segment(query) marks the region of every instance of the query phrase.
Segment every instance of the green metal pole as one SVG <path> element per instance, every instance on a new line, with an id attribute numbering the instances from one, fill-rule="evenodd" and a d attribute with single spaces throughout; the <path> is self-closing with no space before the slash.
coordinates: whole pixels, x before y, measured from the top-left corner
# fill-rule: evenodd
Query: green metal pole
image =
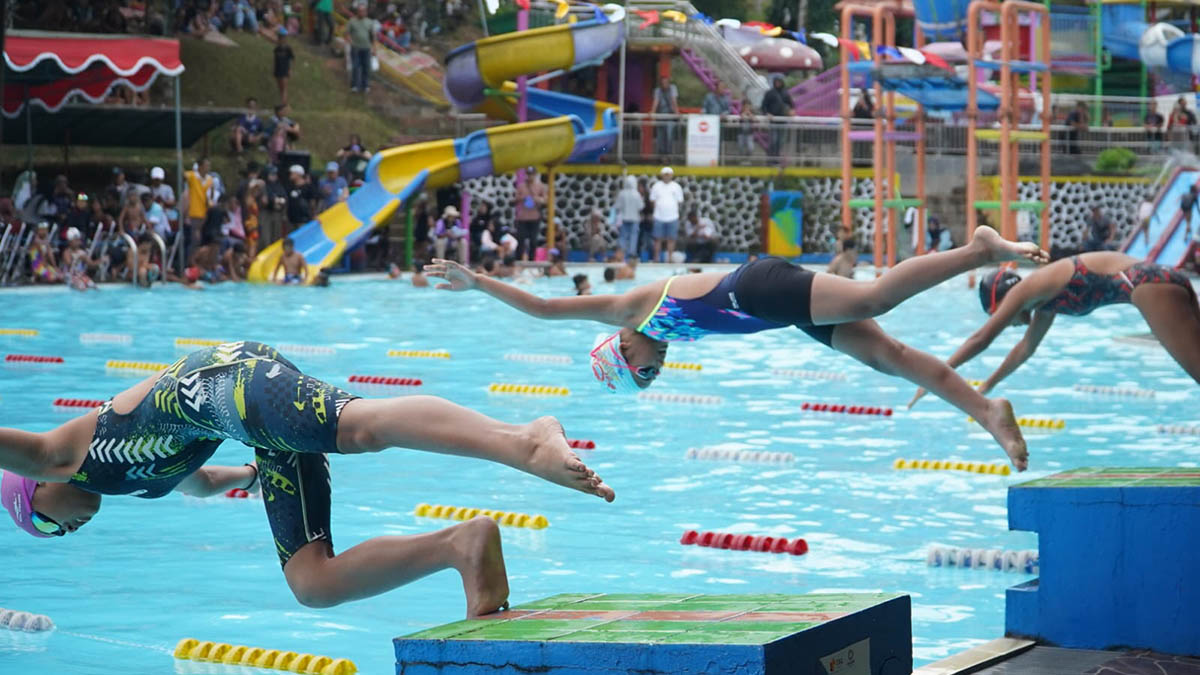
<path id="1" fill-rule="evenodd" d="M 1092 108 L 1092 118 L 1093 124 L 1101 118 L 1101 98 L 1103 94 L 1103 84 L 1102 80 L 1103 74 L 1102 61 L 1103 57 L 1102 36 L 1102 3 L 1096 2 L 1091 5 L 1094 21 L 1094 49 L 1096 73 L 1094 80 L 1094 94 L 1095 98 Z"/>
<path id="2" fill-rule="evenodd" d="M 408 203 L 405 207 L 406 215 L 406 234 L 405 238 L 404 267 L 411 269 L 413 254 L 414 221 L 412 205 Z"/>

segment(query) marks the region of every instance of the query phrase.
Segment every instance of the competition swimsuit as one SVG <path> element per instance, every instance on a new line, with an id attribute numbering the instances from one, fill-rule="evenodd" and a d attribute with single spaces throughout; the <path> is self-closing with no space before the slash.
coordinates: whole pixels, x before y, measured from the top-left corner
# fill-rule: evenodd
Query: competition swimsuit
<path id="1" fill-rule="evenodd" d="M 1080 257 L 1075 255 L 1073 274 L 1063 291 L 1040 307 L 1040 310 L 1075 316 L 1085 316 L 1101 306 L 1131 302 L 1132 291 L 1144 283 L 1171 283 L 1186 288 L 1195 303 L 1196 293 L 1188 280 L 1180 271 L 1150 263 L 1137 263 L 1124 270 L 1112 275 L 1103 275 L 1090 271 Z"/>
<path id="2" fill-rule="evenodd" d="M 303 374 L 273 348 L 252 341 L 224 344 L 190 354 L 167 368 L 142 400 L 129 414 L 117 414 L 109 400 L 100 409 L 93 438 L 83 464 L 69 482 L 93 493 L 155 498 L 164 496 L 207 461 L 224 440 L 236 440 L 254 448 L 268 517 L 282 564 L 306 543 L 319 539 L 329 540 L 329 471 L 325 453 L 336 452 L 337 420 L 346 403 L 358 397 Z"/>
<path id="3" fill-rule="evenodd" d="M 640 333 L 659 341 L 694 341 L 711 334 L 747 334 L 794 325 L 829 347 L 834 326 L 813 326 L 810 309 L 812 279 L 816 274 L 779 258 L 763 258 L 743 265 L 727 275 L 708 293 L 698 298 L 679 298 L 669 294 L 672 277 L 666 283 L 658 303 L 637 328 Z"/>

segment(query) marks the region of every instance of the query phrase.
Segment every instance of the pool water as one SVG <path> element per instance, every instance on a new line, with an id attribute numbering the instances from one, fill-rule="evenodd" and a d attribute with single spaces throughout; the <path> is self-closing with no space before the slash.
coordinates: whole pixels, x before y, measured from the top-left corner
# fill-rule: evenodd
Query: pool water
<path id="1" fill-rule="evenodd" d="M 403 395 L 413 389 L 350 386 L 351 373 L 422 378 L 421 393 L 440 395 L 508 422 L 558 415 L 571 438 L 595 440 L 597 449 L 578 452 L 618 493 L 613 504 L 553 486 L 503 466 L 406 450 L 332 459 L 334 544 L 340 550 L 375 535 L 418 533 L 448 524 L 412 515 L 421 501 L 546 515 L 552 525 L 543 531 L 503 528 L 513 604 L 563 592 L 767 592 L 900 591 L 913 595 L 914 657 L 921 664 L 1003 634 L 1004 589 L 1029 578 L 1021 574 L 926 567 L 928 545 L 1014 549 L 1037 548 L 1034 534 L 1007 531 L 1006 486 L 1021 480 L 1080 465 L 1198 466 L 1200 438 L 1157 434 L 1155 424 L 1200 423 L 1199 388 L 1158 346 L 1134 346 L 1112 338 L 1148 330 L 1131 305 L 1100 309 L 1086 320 L 1059 319 L 1035 357 L 1000 388 L 1021 414 L 1066 419 L 1062 432 L 1028 431 L 1032 469 L 1021 477 L 892 469 L 896 457 L 1002 462 L 1004 455 L 987 434 L 945 403 L 929 397 L 912 412 L 903 410 L 915 387 L 874 372 L 790 329 L 671 345 L 669 360 L 703 363 L 700 373 L 667 370 L 653 390 L 722 396 L 720 406 L 657 403 L 604 394 L 592 381 L 585 357 L 600 325 L 582 321 L 536 322 L 479 293 L 450 294 L 390 280 L 337 280 L 331 289 L 221 285 L 198 293 L 176 288 L 112 288 L 85 295 L 56 289 L 4 291 L 0 328 L 38 328 L 38 337 L 0 336 L 0 352 L 64 356 L 65 365 L 0 365 L 0 425 L 47 430 L 73 415 L 50 407 L 56 397 L 106 398 L 137 380 L 105 371 L 106 359 L 171 361 L 184 352 L 173 345 L 178 336 L 336 347 L 336 355 L 287 354 L 309 373 L 365 395 Z M 79 532 L 58 540 L 37 540 L 0 524 L 4 569 L 0 607 L 50 615 L 59 628 L 48 636 L 0 632 L 0 672 L 168 672 L 175 642 L 186 637 L 350 658 L 366 673 L 393 672 L 391 638 L 462 617 L 465 607 L 458 575 L 448 570 L 382 596 L 327 610 L 310 610 L 295 602 L 282 577 L 260 500 L 172 496 L 153 501 L 108 497 L 99 516 Z M 879 322 L 908 343 L 946 358 L 984 319 L 975 292 L 958 278 L 904 304 Z M 678 537 L 687 529 L 805 537 L 811 552 L 801 557 L 680 546 Z M 798 461 L 785 466 L 685 460 L 688 448 L 713 446 L 793 453 Z M 892 418 L 801 412 L 806 401 L 896 407 Z M 571 396 L 542 398 L 487 393 L 489 382 L 567 386 Z M 962 372 L 968 377 L 985 377 L 1021 335 L 1014 329 Z M 1103 397 L 1074 391 L 1075 383 L 1154 389 L 1156 398 Z M 574 365 L 534 364 L 503 360 L 505 352 L 570 354 Z M 787 379 L 772 375 L 771 368 L 837 371 L 846 381 Z M 570 278 L 533 281 L 527 288 L 546 297 L 570 294 Z M 450 350 L 451 359 L 387 358 L 388 348 Z M 132 333 L 133 344 L 81 344 L 80 333 Z M 239 464 L 253 458 L 245 446 L 227 442 L 213 462 Z M 627 289 L 633 283 L 603 284 L 594 266 L 588 269 L 599 292 Z M 642 268 L 641 282 L 670 272 Z"/>

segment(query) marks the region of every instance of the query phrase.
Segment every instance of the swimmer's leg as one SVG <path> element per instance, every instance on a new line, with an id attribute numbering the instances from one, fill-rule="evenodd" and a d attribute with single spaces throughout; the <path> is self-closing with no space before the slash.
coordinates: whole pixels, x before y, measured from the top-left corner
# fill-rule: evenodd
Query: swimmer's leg
<path id="1" fill-rule="evenodd" d="M 968 245 L 942 252 L 909 258 L 873 281 L 857 281 L 818 272 L 813 280 L 810 303 L 812 320 L 815 325 L 838 324 L 882 315 L 909 298 L 957 275 L 989 263 L 1023 259 L 1046 263 L 1048 256 L 1033 243 L 1007 241 L 989 227 L 979 227 Z"/>
<path id="2" fill-rule="evenodd" d="M 1193 379 L 1200 383 L 1200 310 L 1193 295 L 1179 285 L 1164 283 L 1147 283 L 1136 287 L 1131 298 L 1132 302 L 1139 310 L 1162 345 Z"/>
<path id="3" fill-rule="evenodd" d="M 552 417 L 543 417 L 525 425 L 506 424 L 440 398 L 428 395 L 386 399 L 356 399 L 346 404 L 338 419 L 337 446 L 341 453 L 373 452 L 393 447 L 402 447 L 489 460 L 521 470 L 551 482 L 612 501 L 615 493 L 569 449 L 561 425 Z"/>
<path id="4" fill-rule="evenodd" d="M 832 347 L 883 373 L 904 378 L 935 393 L 980 422 L 1004 449 L 1015 467 L 1020 471 L 1026 470 L 1028 461 L 1028 451 L 1010 403 L 1002 398 L 988 399 L 972 388 L 946 363 L 924 352 L 910 347 L 886 334 L 872 319 L 837 325 L 832 334 Z"/>
<path id="5" fill-rule="evenodd" d="M 509 590 L 501 546 L 499 527 L 487 517 L 479 517 L 442 530 L 410 536 L 384 536 L 373 538 L 334 556 L 329 540 L 317 540 L 304 545 L 287 561 L 283 570 L 288 583 L 299 602 L 310 607 L 328 607 L 381 594 L 443 569 L 456 569 L 461 576 L 466 597 L 468 617 L 490 613 L 506 607 Z"/>

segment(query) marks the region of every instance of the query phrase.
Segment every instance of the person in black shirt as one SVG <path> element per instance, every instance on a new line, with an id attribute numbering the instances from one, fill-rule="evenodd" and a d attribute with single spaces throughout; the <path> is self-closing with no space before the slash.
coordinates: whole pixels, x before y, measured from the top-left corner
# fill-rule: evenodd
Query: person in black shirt
<path id="1" fill-rule="evenodd" d="M 1112 240 L 1115 235 L 1115 229 L 1111 219 L 1104 215 L 1099 206 L 1094 206 L 1091 214 L 1086 220 L 1088 238 L 1084 251 L 1093 251 L 1116 250 L 1116 245 Z"/>
<path id="2" fill-rule="evenodd" d="M 274 74 L 279 90 L 281 104 L 287 104 L 288 100 L 287 89 L 291 66 L 295 56 L 286 40 L 287 30 L 281 26 L 278 33 L 277 44 L 274 50 Z"/>
<path id="3" fill-rule="evenodd" d="M 1180 205 L 1181 217 L 1185 224 L 1185 235 L 1190 234 L 1192 214 L 1196 207 L 1200 190 L 1196 185 L 1192 185 L 1188 191 L 1183 194 L 1180 200 Z"/>
<path id="4" fill-rule="evenodd" d="M 1164 138 L 1163 126 L 1165 121 L 1163 116 L 1155 108 L 1151 108 L 1146 114 L 1144 122 L 1144 127 L 1153 152 L 1160 152 Z"/>
<path id="5" fill-rule="evenodd" d="M 280 181 L 277 166 L 269 165 L 266 170 L 264 187 L 259 197 L 259 244 L 260 250 L 281 238 L 283 233 L 283 223 L 286 215 L 287 199 L 287 186 Z"/>
<path id="6" fill-rule="evenodd" d="M 292 165 L 289 170 L 289 178 L 290 184 L 288 188 L 286 205 L 287 217 L 290 227 L 288 233 L 298 227 L 303 225 L 312 219 L 313 211 L 313 203 L 317 198 L 316 190 L 306 176 L 303 168 L 299 165 Z"/>
<path id="7" fill-rule="evenodd" d="M 764 94 L 761 106 L 763 113 L 775 117 L 787 117 L 792 115 L 793 103 L 788 92 L 784 89 L 784 80 L 781 75 L 775 74 L 772 80 L 772 88 Z M 775 158 L 780 155 L 783 140 L 784 130 L 781 125 L 782 121 L 772 119 L 768 155 Z"/>

